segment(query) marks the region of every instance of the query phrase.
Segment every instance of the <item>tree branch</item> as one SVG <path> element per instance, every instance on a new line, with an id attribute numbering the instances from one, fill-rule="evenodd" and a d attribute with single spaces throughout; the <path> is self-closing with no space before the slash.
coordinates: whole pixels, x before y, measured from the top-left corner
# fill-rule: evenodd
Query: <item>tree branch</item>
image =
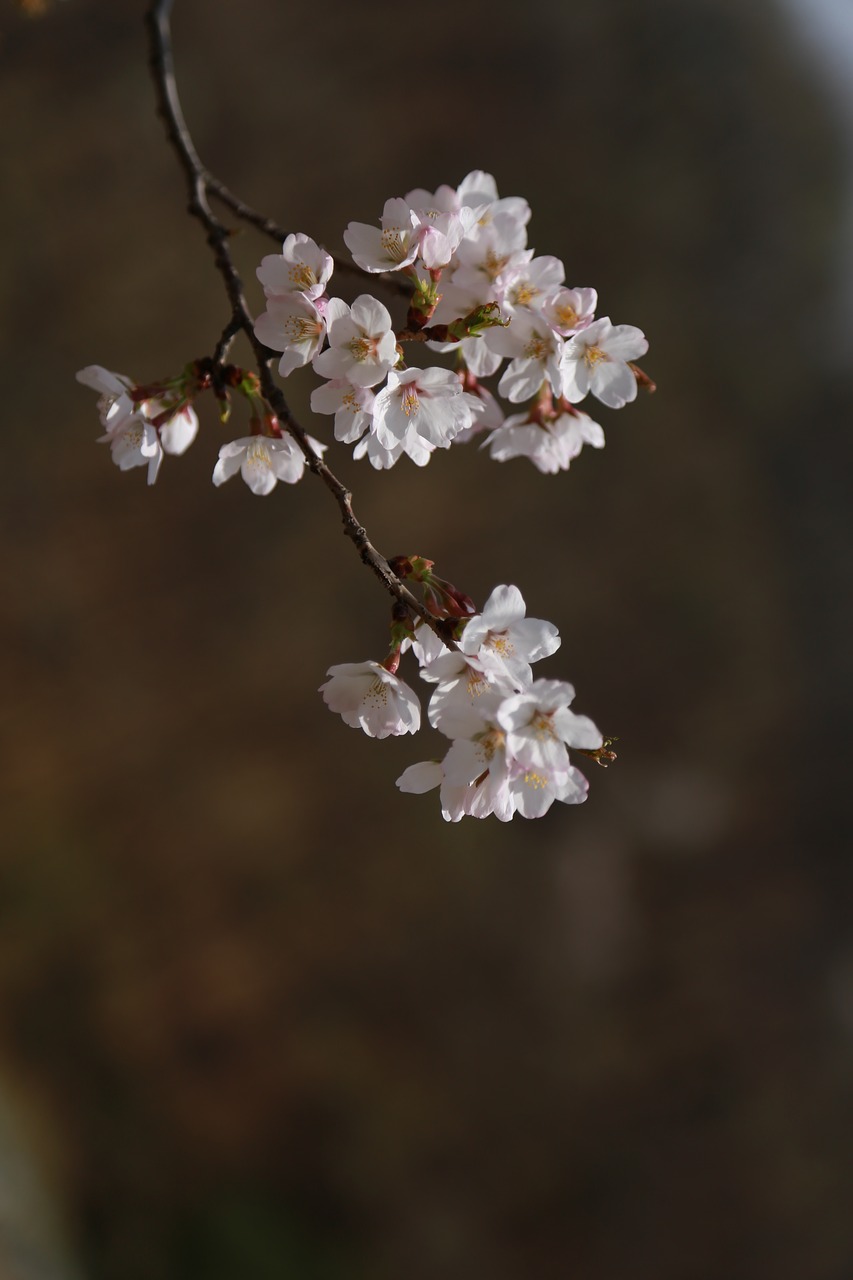
<path id="1" fill-rule="evenodd" d="M 322 480 L 339 506 L 345 534 L 353 542 L 364 564 L 374 572 L 390 595 L 403 603 L 433 629 L 446 644 L 451 644 L 440 625 L 390 567 L 385 557 L 376 549 L 352 509 L 352 495 L 313 448 L 305 430 L 294 417 L 271 372 L 269 363 L 275 356 L 255 335 L 253 318 L 244 296 L 242 279 L 234 265 L 230 249 L 230 232 L 219 220 L 210 207 L 211 195 L 225 203 L 236 215 L 281 243 L 287 233 L 242 202 L 208 171 L 198 155 L 184 117 L 175 81 L 170 22 L 173 0 L 152 0 L 145 17 L 149 36 L 150 66 L 157 94 L 158 114 L 162 117 L 168 137 L 186 177 L 189 196 L 188 212 L 201 222 L 231 304 L 232 316 L 215 351 L 221 360 L 239 330 L 244 333 L 255 355 L 263 396 L 282 425 L 296 441 L 310 470 Z"/>

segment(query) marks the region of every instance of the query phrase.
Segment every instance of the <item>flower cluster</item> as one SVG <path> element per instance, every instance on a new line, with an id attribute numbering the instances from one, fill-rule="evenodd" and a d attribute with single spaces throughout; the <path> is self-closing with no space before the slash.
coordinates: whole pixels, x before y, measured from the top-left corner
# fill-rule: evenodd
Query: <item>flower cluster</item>
<path id="1" fill-rule="evenodd" d="M 198 361 L 177 378 L 149 387 L 138 387 L 127 377 L 93 365 L 78 372 L 77 380 L 100 392 L 98 411 L 105 432 L 97 441 L 109 444 L 113 461 L 123 470 L 146 465 L 148 485 L 155 483 L 164 453 L 183 454 L 197 436 L 199 421 L 191 402 L 194 396 L 211 385 L 210 376 L 201 373 Z M 212 479 L 217 487 L 239 471 L 252 493 L 268 495 L 280 480 L 293 485 L 302 478 L 306 457 L 291 436 L 283 434 L 274 416 L 263 407 L 254 377 L 228 365 L 232 383 L 252 404 L 251 434 L 222 445 Z M 309 436 L 309 443 L 320 456 L 327 447 Z M 227 418 L 227 401 L 223 417 Z"/>
<path id="2" fill-rule="evenodd" d="M 308 363 L 326 381 L 310 397 L 313 411 L 334 416 L 334 435 L 379 469 L 389 468 L 404 454 L 424 466 L 434 451 L 488 432 L 485 444 L 495 461 L 525 456 L 543 473 L 565 470 L 586 442 L 599 449 L 605 441 L 601 427 L 576 407 L 590 393 L 610 408 L 620 408 L 636 398 L 638 381 L 649 382 L 632 362 L 648 350 L 641 330 L 595 317 L 598 296 L 593 288 L 566 288 L 564 264 L 554 256 L 537 256 L 526 246 L 530 207 L 521 197 L 500 198 L 493 176 L 475 170 L 455 189 L 442 185 L 434 192 L 418 189 L 386 202 L 379 226 L 351 222 L 343 238 L 358 267 L 370 274 L 401 272 L 412 292 L 405 326 L 395 331 L 387 306 L 367 292 L 350 304 L 326 292 L 334 266 L 331 256 L 303 233 L 287 236 L 281 254 L 265 257 L 257 273 L 266 294 L 266 308 L 255 324 L 256 337 L 281 356 L 279 371 L 284 377 Z M 455 357 L 455 369 L 408 364 L 404 348 L 414 342 Z M 506 417 L 496 397 L 480 380 L 500 373 L 496 392 L 518 410 Z"/>
<path id="3" fill-rule="evenodd" d="M 109 444 L 113 460 L 122 471 L 145 465 L 147 469 L 147 479 L 149 486 L 155 482 L 165 453 L 183 454 L 196 437 L 199 425 L 197 416 L 191 405 L 179 395 L 172 394 L 172 388 L 162 388 L 158 398 L 149 397 L 134 386 L 129 379 L 98 366 L 88 366 L 76 374 L 78 381 L 99 392 L 98 411 L 104 432 L 97 441 Z"/>
<path id="4" fill-rule="evenodd" d="M 641 330 L 596 316 L 597 292 L 590 287 L 567 287 L 563 262 L 527 247 L 528 203 L 520 197 L 500 198 L 492 176 L 475 170 L 456 188 L 417 189 L 386 202 L 378 227 L 352 221 L 343 236 L 358 269 L 372 278 L 398 272 L 409 301 L 405 322 L 395 327 L 387 306 L 367 292 L 348 302 L 327 292 L 335 263 L 307 234 L 288 234 L 279 253 L 265 256 L 257 272 L 267 303 L 256 321 L 236 307 L 213 356 L 194 361 L 176 377 L 143 386 L 95 365 L 82 370 L 77 379 L 98 391 L 102 436 L 121 470 L 144 465 L 152 485 L 165 453 L 184 453 L 199 429 L 193 400 L 211 389 L 227 422 L 234 391 L 249 405 L 248 433 L 221 445 L 212 480 L 217 487 L 239 472 L 254 495 L 267 495 L 278 484 L 299 482 L 308 460 L 338 496 L 345 527 L 366 561 L 383 576 L 390 567 L 395 600 L 390 653 L 385 660 L 334 665 L 321 689 L 325 702 L 350 725 L 378 738 L 417 732 L 422 718 L 418 698 L 396 673 L 403 654 L 411 649 L 431 692 L 428 722 L 451 742 L 442 759 L 413 764 L 397 781 L 401 791 L 422 792 L 438 786 L 445 820 L 494 814 L 501 820 L 544 815 L 556 800 L 573 805 L 586 799 L 587 782 L 568 756 L 577 750 L 604 764 L 615 757 L 592 721 L 571 711 L 574 688 L 563 681 L 533 678 L 531 664 L 554 653 L 561 642 L 553 623 L 528 618 L 519 588 L 499 585 L 479 614 L 470 598 L 433 573 L 433 562 L 417 556 L 382 560 L 354 518 L 348 493 L 321 460 L 326 447 L 302 431 L 269 383 L 269 352 L 280 352 L 279 373 L 285 377 L 310 364 L 323 382 L 310 396 L 313 411 L 334 417 L 334 437 L 384 471 L 405 455 L 422 467 L 436 451 L 481 435 L 493 460 L 527 457 L 543 474 L 566 470 L 585 444 L 603 447 L 603 428 L 577 407 L 589 394 L 615 410 L 636 399 L 638 386 L 655 387 L 634 361 L 648 350 Z M 253 329 L 260 377 L 224 361 L 234 335 Z M 407 350 L 417 345 L 424 352 L 452 358 L 453 367 L 407 360 Z M 424 592 L 419 605 L 406 580 Z M 505 417 L 501 398 L 514 410 Z"/>
<path id="5" fill-rule="evenodd" d="M 543 620 L 527 618 L 525 602 L 517 586 L 497 586 L 480 614 L 459 619 L 454 630 L 459 640 L 450 650 L 424 625 L 396 628 L 396 644 L 384 665 L 373 661 L 333 665 L 321 690 L 326 704 L 350 725 L 376 737 L 414 733 L 420 728 L 420 705 L 414 692 L 396 673 L 402 651 L 411 646 L 418 660 L 422 679 L 435 686 L 428 706 L 428 719 L 451 743 L 443 759 L 411 765 L 396 783 L 402 791 L 420 793 L 439 786 L 443 818 L 449 821 L 492 814 L 507 822 L 516 812 L 527 818 L 543 816 L 555 800 L 574 805 L 586 799 L 588 781 L 569 760 L 569 748 L 585 752 L 602 762 L 614 758 L 594 722 L 569 710 L 575 691 L 567 682 L 533 678 L 530 664 L 555 652 L 561 643 L 556 627 Z M 418 581 L 435 582 L 429 562 L 413 560 Z M 443 612 L 458 614 L 458 607 Z"/>

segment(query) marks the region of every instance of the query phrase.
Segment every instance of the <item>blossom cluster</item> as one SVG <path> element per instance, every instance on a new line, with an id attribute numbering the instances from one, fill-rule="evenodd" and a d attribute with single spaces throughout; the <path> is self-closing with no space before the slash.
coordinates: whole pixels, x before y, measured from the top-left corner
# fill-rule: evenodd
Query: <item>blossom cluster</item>
<path id="1" fill-rule="evenodd" d="M 164 454 L 183 454 L 195 440 L 200 422 L 190 400 L 201 387 L 193 365 L 185 374 L 151 390 L 135 386 L 129 378 L 98 366 L 88 366 L 76 374 L 78 381 L 99 392 L 98 411 L 104 432 L 97 441 L 109 444 L 113 461 L 123 470 L 146 465 L 148 485 L 155 483 Z M 271 413 L 253 414 L 253 433 L 221 446 L 212 481 L 217 487 L 239 471 L 253 494 L 268 495 L 280 480 L 293 485 L 303 477 L 305 456 L 292 436 L 283 434 Z M 240 387 L 250 400 L 257 399 L 252 381 Z M 308 435 L 311 446 L 321 456 L 326 446 Z"/>
<path id="2" fill-rule="evenodd" d="M 113 373 L 100 366 L 88 366 L 77 373 L 77 380 L 99 392 L 98 411 L 104 432 L 97 441 L 110 444 L 112 459 L 122 471 L 138 466 L 146 466 L 148 485 L 155 483 L 165 453 L 183 454 L 197 436 L 199 424 L 197 415 L 191 405 L 178 398 L 137 398 L 135 385 L 126 376 Z"/>
<path id="3" fill-rule="evenodd" d="M 351 221 L 343 237 L 359 271 L 386 284 L 392 272 L 409 300 L 405 321 L 396 326 L 386 305 L 366 291 L 349 303 L 328 292 L 335 261 L 316 241 L 301 233 L 286 236 L 281 253 L 266 255 L 257 271 L 267 301 L 257 320 L 236 311 L 213 356 L 195 360 L 178 376 L 143 386 L 99 366 L 87 366 L 76 377 L 98 392 L 102 436 L 120 470 L 144 466 L 153 485 L 165 454 L 182 454 L 196 438 L 199 421 L 192 403 L 201 392 L 212 389 L 226 423 L 233 391 L 249 404 L 248 433 L 221 445 L 212 478 L 217 487 L 239 472 L 254 495 L 268 495 L 280 480 L 293 485 L 327 448 L 285 416 L 280 424 L 257 376 L 223 360 L 235 331 L 254 327 L 260 370 L 276 351 L 282 377 L 310 365 L 322 381 L 310 398 L 314 412 L 334 417 L 334 438 L 383 471 L 405 455 L 422 467 L 435 451 L 480 436 L 493 460 L 527 457 L 543 474 L 566 470 L 585 444 L 603 447 L 603 428 L 577 406 L 591 395 L 613 410 L 622 408 L 653 383 L 634 362 L 648 350 L 641 330 L 597 316 L 598 296 L 592 287 L 568 287 L 563 262 L 527 247 L 530 206 L 522 197 L 501 198 L 493 176 L 474 170 L 456 188 L 418 189 L 386 202 L 378 226 Z M 333 665 L 321 690 L 328 707 L 373 738 L 415 733 L 421 723 L 417 694 L 396 674 L 403 653 L 412 650 L 424 681 L 433 686 L 427 720 L 451 742 L 442 758 L 409 766 L 398 780 L 400 790 L 419 793 L 438 786 L 444 818 L 542 816 L 556 800 L 574 805 L 586 799 L 587 781 L 568 756 L 577 750 L 604 764 L 615 757 L 593 721 L 570 710 L 575 689 L 564 681 L 532 678 L 532 664 L 554 653 L 561 642 L 554 624 L 529 617 L 518 587 L 498 586 L 479 614 L 468 597 L 434 574 L 431 560 L 400 556 L 388 563 L 396 578 L 391 650 L 385 660 Z M 423 588 L 423 605 L 400 587 L 407 580 Z M 411 364 L 411 348 L 428 357 Z M 430 361 L 442 356 L 452 367 Z"/>
<path id="4" fill-rule="evenodd" d="M 349 724 L 376 738 L 417 732 L 421 722 L 420 704 L 414 691 L 395 673 L 401 651 L 411 646 L 418 660 L 422 679 L 436 686 L 427 707 L 429 723 L 451 741 L 444 758 L 411 765 L 396 782 L 401 791 L 421 793 L 439 786 L 442 814 L 447 821 L 457 821 L 467 815 L 482 818 L 492 814 L 506 822 L 516 813 L 528 818 L 543 816 L 556 799 L 570 805 L 586 800 L 588 784 L 583 774 L 569 761 L 569 747 L 600 758 L 607 745 L 592 721 L 569 710 L 575 689 L 564 681 L 533 678 L 530 664 L 555 652 L 561 641 L 556 627 L 549 622 L 526 617 L 526 606 L 518 587 L 502 585 L 494 589 L 481 613 L 460 622 L 458 644 L 451 650 L 421 623 L 384 664 L 373 661 L 333 665 L 321 690 L 326 704 Z"/>
<path id="5" fill-rule="evenodd" d="M 334 416 L 334 435 L 379 469 L 390 468 L 404 454 L 423 467 L 434 451 L 488 432 L 485 443 L 495 461 L 526 455 L 542 473 L 565 470 L 586 442 L 600 449 L 605 441 L 601 427 L 576 407 L 590 393 L 610 408 L 620 408 L 636 398 L 639 380 L 648 381 L 632 362 L 647 352 L 647 343 L 640 329 L 596 317 L 597 295 L 595 289 L 566 287 L 563 262 L 527 247 L 528 202 L 520 197 L 500 198 L 493 176 L 475 170 L 455 189 L 442 185 L 434 192 L 418 189 L 386 202 L 378 227 L 351 221 L 343 238 L 358 267 L 368 274 L 402 273 L 413 293 L 405 326 L 395 331 L 388 307 L 367 292 L 350 304 L 327 292 L 334 268 L 333 258 L 306 234 L 291 234 L 279 254 L 266 256 L 256 272 L 266 294 L 266 308 L 254 324 L 257 338 L 280 355 L 279 371 L 284 377 L 309 363 L 325 382 L 311 394 L 312 410 Z M 414 342 L 455 357 L 455 369 L 409 364 L 404 349 Z M 480 380 L 500 373 L 496 394 L 517 410 L 506 417 L 498 399 Z"/>

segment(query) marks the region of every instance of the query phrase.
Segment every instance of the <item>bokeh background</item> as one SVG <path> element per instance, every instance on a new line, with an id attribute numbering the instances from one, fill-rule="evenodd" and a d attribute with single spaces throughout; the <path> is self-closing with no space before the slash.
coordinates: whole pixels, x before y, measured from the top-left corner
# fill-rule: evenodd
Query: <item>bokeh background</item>
<path id="1" fill-rule="evenodd" d="M 600 0 L 578 3 L 287 6 L 268 0 L 178 0 L 174 44 L 185 110 L 202 157 L 243 198 L 337 251 L 348 220 L 375 221 L 387 197 L 484 169 L 532 204 L 531 244 L 564 258 L 570 283 L 598 287 L 603 313 L 646 330 L 658 392 L 619 414 L 601 411 L 608 447 L 547 478 L 521 460 L 501 467 L 464 448 L 378 476 L 338 445 L 331 455 L 376 543 L 386 554 L 421 553 L 481 602 L 498 581 L 519 584 L 532 614 L 558 623 L 564 646 L 539 672 L 576 683 L 578 709 L 621 738 L 618 765 L 594 772 L 588 804 L 535 821 L 442 823 L 435 796 L 400 796 L 392 783 L 405 766 L 439 751 L 429 737 L 371 742 L 325 711 L 316 692 L 329 664 L 383 654 L 388 602 L 341 535 L 333 502 L 312 479 L 259 501 L 238 480 L 216 492 L 209 477 L 224 431 L 208 408 L 199 441 L 147 490 L 142 470 L 121 475 L 98 445 L 94 399 L 73 374 L 93 362 L 151 381 L 210 351 L 227 316 L 223 294 L 153 108 L 139 2 L 67 0 L 34 19 L 3 0 L 0 47 L 4 193 L 0 203 L 4 417 L 0 875 L 0 1275 L 3 1280 L 563 1280 L 848 1280 L 853 1273 L 853 940 L 850 930 L 851 515 L 851 167 L 853 34 L 834 0 Z M 234 242 L 256 310 L 255 264 L 271 245 L 245 230 Z M 286 389 L 304 420 L 313 378 L 306 372 Z"/>

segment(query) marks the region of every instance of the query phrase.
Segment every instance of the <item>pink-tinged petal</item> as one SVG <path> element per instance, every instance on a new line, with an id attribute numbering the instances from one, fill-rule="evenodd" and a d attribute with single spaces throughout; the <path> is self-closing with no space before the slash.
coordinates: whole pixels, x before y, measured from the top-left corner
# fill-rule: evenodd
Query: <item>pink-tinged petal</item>
<path id="1" fill-rule="evenodd" d="M 451 785 L 470 785 L 485 771 L 489 768 L 490 760 L 483 743 L 461 738 L 454 741 L 448 751 L 443 763 L 445 779 Z"/>
<path id="2" fill-rule="evenodd" d="M 525 617 L 526 605 L 519 589 L 512 585 L 499 585 L 493 590 L 485 604 L 482 614 L 483 621 L 487 624 L 490 630 L 501 631 Z"/>
<path id="3" fill-rule="evenodd" d="M 290 484 L 295 484 L 300 480 L 304 471 L 305 461 L 304 456 L 296 445 L 292 442 L 292 447 L 286 450 L 276 450 L 270 452 L 270 468 L 277 479 Z"/>
<path id="4" fill-rule="evenodd" d="M 276 487 L 277 479 L 271 467 L 263 468 L 252 462 L 244 461 L 241 468 L 242 477 L 252 493 L 258 496 L 267 496 Z"/>
<path id="5" fill-rule="evenodd" d="M 150 457 L 148 465 L 147 480 L 147 485 L 153 485 L 157 478 L 163 457 L 163 452 L 160 448 L 154 455 Z"/>
<path id="6" fill-rule="evenodd" d="M 220 456 L 215 466 L 212 478 L 214 485 L 219 486 L 229 479 L 233 477 L 240 469 L 242 459 L 240 455 L 223 456 L 222 451 L 220 451 Z"/>
<path id="7" fill-rule="evenodd" d="M 335 413 L 341 408 L 343 396 L 348 383 L 343 379 L 335 379 L 315 389 L 312 393 L 310 399 L 311 410 L 316 413 L 331 414 Z"/>
<path id="8" fill-rule="evenodd" d="M 541 619 L 523 618 L 514 623 L 512 630 L 513 638 L 519 653 L 527 662 L 534 662 L 554 653 L 561 646 L 561 639 L 557 627 L 552 623 Z"/>
<path id="9" fill-rule="evenodd" d="M 195 412 L 190 406 L 176 414 L 166 423 L 160 429 L 161 442 L 166 452 L 175 455 L 183 454 L 193 442 L 197 434 L 199 425 L 198 418 Z"/>
<path id="10" fill-rule="evenodd" d="M 130 380 L 115 374 L 101 366 L 88 366 L 76 373 L 76 380 L 94 390 L 112 395 L 121 395 L 127 392 L 133 385 Z"/>
<path id="11" fill-rule="evenodd" d="M 596 725 L 586 716 L 577 715 L 566 708 L 562 708 L 554 713 L 553 720 L 555 729 L 563 740 L 569 747 L 577 749 L 596 750 L 602 746 L 603 738 Z"/>
<path id="12" fill-rule="evenodd" d="M 367 272 L 375 273 L 391 269 L 383 244 L 381 228 L 351 221 L 343 235 L 344 242 L 357 265 Z"/>
<path id="13" fill-rule="evenodd" d="M 562 393 L 569 402 L 574 404 L 583 400 L 589 392 L 590 386 L 590 380 L 589 371 L 584 361 L 565 354 L 562 363 Z"/>
<path id="14" fill-rule="evenodd" d="M 555 789 L 552 779 L 534 769 L 527 769 L 512 780 L 512 789 L 516 804 L 516 809 L 523 817 L 531 819 L 543 816 L 550 808 L 556 798 Z"/>
<path id="15" fill-rule="evenodd" d="M 219 459 L 231 459 L 241 457 L 251 442 L 253 437 L 244 437 L 222 445 L 219 450 Z"/>
<path id="16" fill-rule="evenodd" d="M 541 362 L 537 360 L 514 359 L 503 374 L 498 385 L 498 392 L 512 403 L 521 403 L 535 396 L 542 385 L 545 371 Z"/>
<path id="17" fill-rule="evenodd" d="M 340 347 L 335 346 L 327 349 L 314 357 L 312 363 L 313 370 L 322 377 L 337 380 L 346 379 L 351 366 L 351 357 Z"/>
<path id="18" fill-rule="evenodd" d="M 498 192 L 496 182 L 492 175 L 483 171 L 476 170 L 469 173 L 458 186 L 456 193 L 460 203 L 467 204 L 492 203 L 498 199 Z"/>
<path id="19" fill-rule="evenodd" d="M 441 764 L 436 761 L 426 761 L 409 766 L 397 780 L 396 785 L 403 793 L 422 794 L 440 785 L 443 779 L 443 772 Z"/>
<path id="20" fill-rule="evenodd" d="M 332 297 L 327 300 L 325 310 L 325 316 L 330 333 L 333 324 L 342 320 L 350 318 L 350 308 L 343 300 L 337 297 Z"/>
<path id="21" fill-rule="evenodd" d="M 646 354 L 649 344 L 643 333 L 639 328 L 629 325 L 618 325 L 612 327 L 606 342 L 606 349 L 609 355 L 618 360 L 629 361 L 637 359 Z"/>
<path id="22" fill-rule="evenodd" d="M 594 395 L 604 404 L 613 409 L 618 409 L 633 401 L 637 395 L 637 381 L 631 369 L 625 364 L 614 361 L 605 361 L 594 366 L 591 377 L 591 388 Z"/>
<path id="23" fill-rule="evenodd" d="M 377 335 L 390 329 L 392 322 L 390 313 L 385 306 L 371 295 L 363 294 L 356 298 L 351 307 L 351 317 L 354 324 L 370 335 Z"/>
<path id="24" fill-rule="evenodd" d="M 570 804 L 583 803 L 587 798 L 589 784 L 587 779 L 578 769 L 571 767 L 567 778 L 556 787 L 556 799 L 563 803 Z"/>

